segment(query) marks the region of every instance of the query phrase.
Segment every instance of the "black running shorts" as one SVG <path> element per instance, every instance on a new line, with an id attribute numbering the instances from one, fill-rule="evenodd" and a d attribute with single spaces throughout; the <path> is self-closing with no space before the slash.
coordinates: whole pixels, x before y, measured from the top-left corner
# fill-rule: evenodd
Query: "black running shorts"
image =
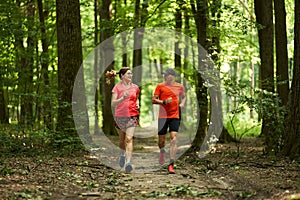
<path id="1" fill-rule="evenodd" d="M 167 131 L 169 127 L 169 132 L 178 132 L 180 124 L 180 120 L 177 118 L 159 118 L 158 121 L 158 135 L 164 135 L 168 132 Z"/>

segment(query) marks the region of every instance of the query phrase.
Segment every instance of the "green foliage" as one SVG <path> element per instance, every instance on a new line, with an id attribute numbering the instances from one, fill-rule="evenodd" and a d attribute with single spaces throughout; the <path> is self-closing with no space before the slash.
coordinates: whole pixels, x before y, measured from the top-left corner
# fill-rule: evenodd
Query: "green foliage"
<path id="1" fill-rule="evenodd" d="M 227 126 L 233 133 L 236 138 L 239 135 L 241 139 L 241 137 L 254 131 L 255 129 L 254 135 L 257 135 L 256 130 L 257 132 L 260 125 L 260 122 L 249 121 L 249 116 L 245 115 L 245 111 L 251 112 L 250 110 L 254 111 L 261 116 L 261 119 L 267 119 L 268 121 L 267 125 L 269 130 L 266 136 L 269 140 L 267 148 L 269 148 L 276 153 L 282 148 L 284 128 L 284 119 L 286 112 L 286 108 L 280 105 L 280 100 L 276 93 L 269 92 L 264 90 L 256 89 L 251 94 L 251 88 L 242 82 L 238 82 L 230 79 L 224 79 L 225 91 L 226 94 L 234 99 L 236 105 L 230 112 L 228 119 Z"/>
<path id="2" fill-rule="evenodd" d="M 244 136 L 258 136 L 260 133 L 260 122 L 258 122 L 253 119 L 249 120 L 250 116 L 250 110 L 254 113 L 253 107 L 253 103 L 254 99 L 252 96 L 251 89 L 249 81 L 242 81 L 245 79 L 241 79 L 238 83 L 234 78 L 227 76 L 229 75 L 224 75 L 223 83 L 226 96 L 230 97 L 232 100 L 234 105 L 229 112 L 225 117 L 225 125 L 229 132 L 233 134 L 234 138 L 238 141 Z"/>
<path id="3" fill-rule="evenodd" d="M 17 125 L 0 125 L 0 145 L 1 147 L 0 152 L 2 155 L 19 154 L 35 155 L 48 153 L 52 154 L 65 155 L 74 155 L 75 151 L 79 153 L 84 151 L 84 148 L 79 138 L 80 137 L 68 136 L 64 135 L 57 132 L 49 131 L 27 130 Z"/>
<path id="4" fill-rule="evenodd" d="M 261 123 L 258 122 L 253 119 L 254 120 L 249 120 L 249 115 L 245 114 L 246 113 L 241 111 L 240 113 L 234 112 L 233 112 L 227 115 L 227 118 L 225 122 L 225 126 L 229 132 L 233 134 L 233 135 L 236 140 L 240 140 L 243 137 L 256 137 L 260 135 L 261 127 Z M 250 112 L 249 108 L 242 111 L 246 111 Z"/>
<path id="5" fill-rule="evenodd" d="M 273 153 L 277 154 L 282 148 L 283 144 L 284 132 L 284 125 L 285 121 L 284 121 L 286 114 L 286 108 L 285 106 L 281 106 L 281 101 L 279 97 L 278 97 L 276 93 L 272 93 L 260 90 L 257 90 L 255 94 L 258 96 L 253 100 L 251 98 L 249 103 L 250 107 L 253 106 L 253 108 L 257 110 L 267 122 L 266 124 L 268 132 L 263 135 L 267 140 L 268 141 L 266 145 L 266 151 L 269 153 Z"/>
<path id="6" fill-rule="evenodd" d="M 151 98 L 155 89 L 155 85 L 152 83 L 148 83 L 143 85 L 143 92 L 141 100 L 140 117 L 141 123 L 148 123 L 152 121 L 153 119 L 152 106 L 148 106 L 151 105 L 152 105 L 152 98 Z"/>
<path id="7" fill-rule="evenodd" d="M 240 61 L 245 62 L 249 68 L 251 62 L 255 64 L 259 61 L 259 55 L 257 50 L 258 46 L 257 33 L 255 21 L 253 20 L 245 8 L 237 1 L 225 0 L 222 6 L 221 12 L 220 27 L 220 40 L 223 53 L 219 55 L 221 60 L 222 64 L 235 62 Z M 248 9 L 252 9 L 250 8 L 251 2 L 248 2 Z M 249 13 L 253 15 L 254 12 Z"/>
<path id="8" fill-rule="evenodd" d="M 6 176 L 10 175 L 14 173 L 13 169 L 12 169 L 5 164 L 1 159 L 0 162 L 0 176 Z"/>
<path id="9" fill-rule="evenodd" d="M 65 154 L 72 154 L 72 151 L 81 151 L 85 148 L 84 147 L 79 137 L 71 136 L 63 135 L 65 134 L 53 133 L 55 134 L 55 138 L 52 144 L 54 149 L 56 149 L 58 150 L 60 154 L 64 155 Z M 58 138 L 57 135 L 60 135 Z"/>

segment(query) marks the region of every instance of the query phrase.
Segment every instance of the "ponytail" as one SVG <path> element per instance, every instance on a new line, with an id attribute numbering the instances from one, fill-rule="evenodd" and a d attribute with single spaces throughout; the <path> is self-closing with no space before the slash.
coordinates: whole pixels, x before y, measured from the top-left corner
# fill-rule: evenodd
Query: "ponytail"
<path id="1" fill-rule="evenodd" d="M 111 83 L 111 79 L 115 79 L 115 77 L 116 77 L 118 73 L 114 70 L 112 69 L 111 71 L 107 71 L 106 74 L 106 83 L 109 85 Z"/>
<path id="2" fill-rule="evenodd" d="M 106 74 L 106 83 L 108 84 L 112 83 L 111 82 L 110 83 L 111 79 L 115 79 L 115 78 L 118 74 L 120 79 L 122 78 L 122 74 L 123 75 L 129 70 L 131 69 L 128 67 L 122 67 L 119 72 L 116 72 L 116 71 L 112 69 L 111 71 L 107 71 Z"/>

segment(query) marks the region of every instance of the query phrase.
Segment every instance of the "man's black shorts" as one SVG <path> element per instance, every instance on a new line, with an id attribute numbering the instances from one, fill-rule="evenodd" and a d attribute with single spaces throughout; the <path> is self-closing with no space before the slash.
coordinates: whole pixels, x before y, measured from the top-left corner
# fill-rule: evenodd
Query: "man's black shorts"
<path id="1" fill-rule="evenodd" d="M 177 118 L 159 118 L 158 121 L 158 135 L 164 135 L 168 132 L 167 131 L 169 127 L 169 132 L 178 132 L 180 124 L 180 120 Z"/>

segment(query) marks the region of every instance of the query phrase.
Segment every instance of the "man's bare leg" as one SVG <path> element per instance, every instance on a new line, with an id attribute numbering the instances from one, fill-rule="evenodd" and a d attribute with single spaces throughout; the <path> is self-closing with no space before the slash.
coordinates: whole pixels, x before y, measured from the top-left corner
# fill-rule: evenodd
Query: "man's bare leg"
<path id="1" fill-rule="evenodd" d="M 170 162 L 168 167 L 168 171 L 170 174 L 174 174 L 175 173 L 174 168 L 174 162 L 176 154 L 177 149 L 176 138 L 177 140 L 176 136 L 177 138 L 177 132 L 172 132 L 174 131 L 170 132 Z"/>
<path id="2" fill-rule="evenodd" d="M 163 165 L 165 161 L 165 149 L 164 149 L 166 141 L 166 135 L 159 135 L 158 146 L 160 150 L 159 161 L 160 164 Z"/>
<path id="3" fill-rule="evenodd" d="M 170 132 L 170 161 L 173 162 L 174 162 L 177 150 L 177 132 L 172 132 L 174 131 Z"/>

